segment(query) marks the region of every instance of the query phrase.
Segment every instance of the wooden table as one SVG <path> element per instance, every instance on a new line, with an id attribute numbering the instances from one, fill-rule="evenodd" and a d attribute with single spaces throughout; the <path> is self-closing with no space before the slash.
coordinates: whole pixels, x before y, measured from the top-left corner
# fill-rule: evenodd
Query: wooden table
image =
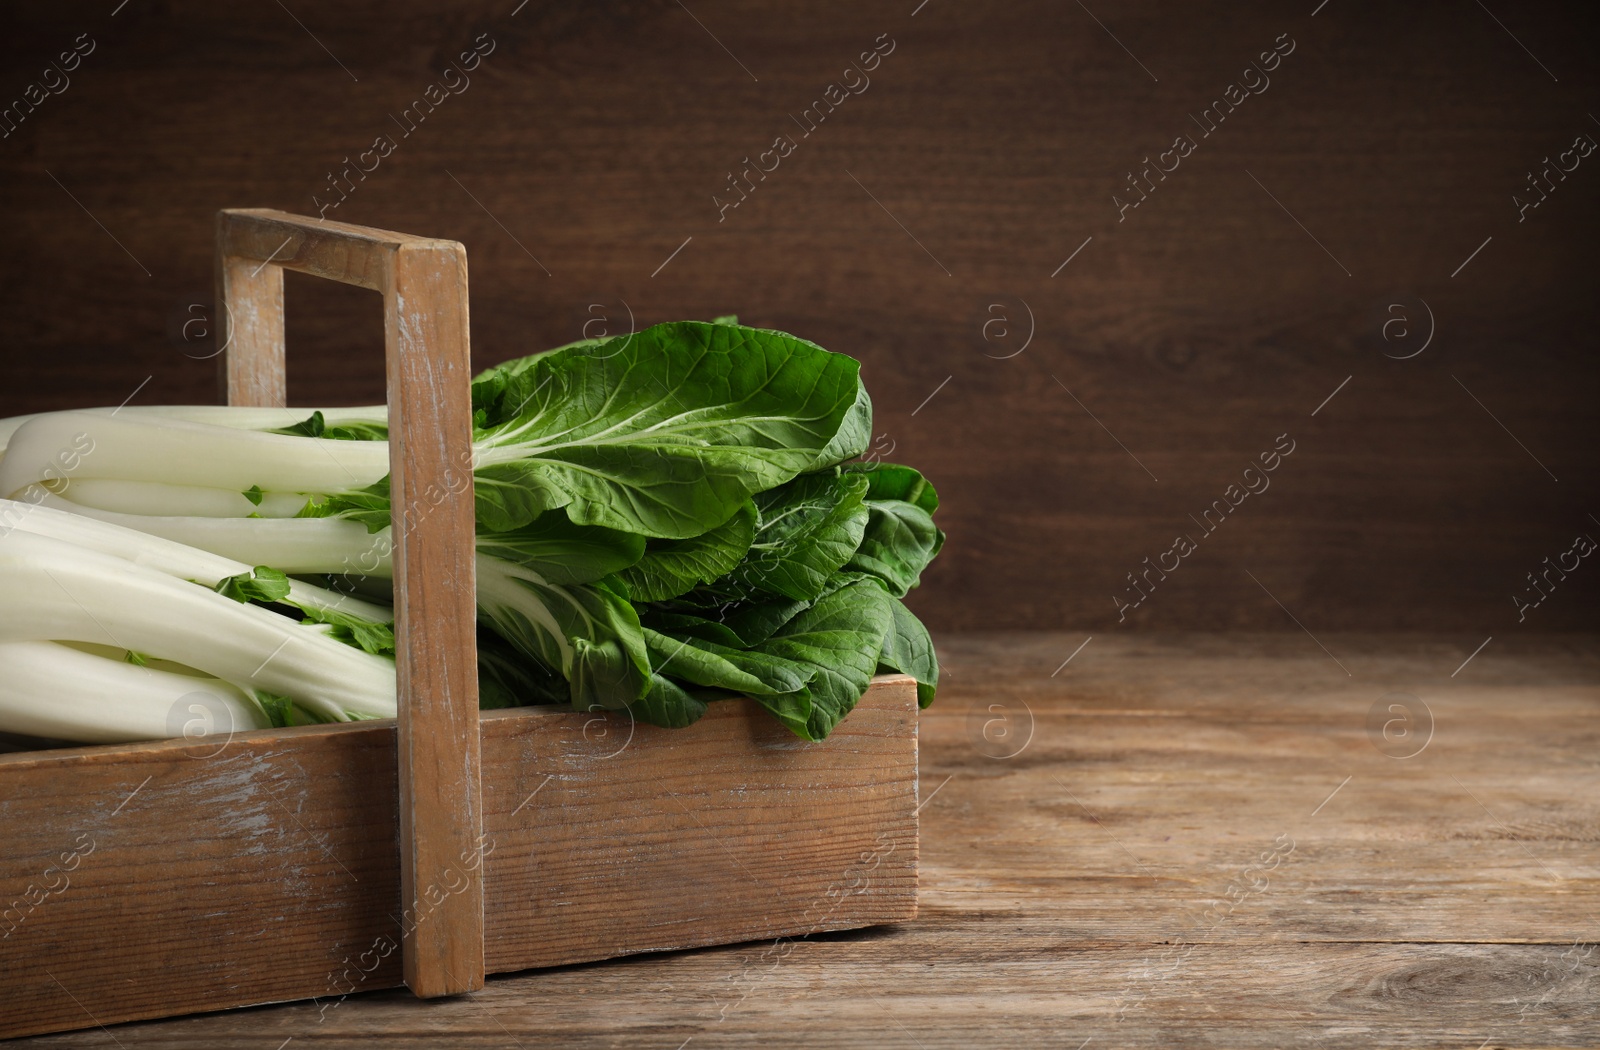
<path id="1" fill-rule="evenodd" d="M 1479 639 L 1332 635 L 1297 635 L 1110 635 L 1054 634 L 942 637 L 949 678 L 922 725 L 922 916 L 903 926 L 784 942 L 661 955 L 492 979 L 480 994 L 424 1003 L 401 991 L 358 996 L 331 1010 L 303 1003 L 19 1041 L 14 1047 L 326 1048 L 440 1046 L 471 1048 L 964 1047 L 1260 1046 L 1571 1047 L 1600 1045 L 1600 643 L 1591 637 L 1496 638 L 1468 660 Z M 694 893 L 693 886 L 640 887 L 640 893 Z"/>

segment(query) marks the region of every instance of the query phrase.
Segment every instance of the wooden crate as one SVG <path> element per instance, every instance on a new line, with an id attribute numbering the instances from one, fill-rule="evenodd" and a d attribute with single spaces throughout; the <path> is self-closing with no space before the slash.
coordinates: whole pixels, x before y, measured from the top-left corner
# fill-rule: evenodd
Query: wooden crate
<path id="1" fill-rule="evenodd" d="M 485 973 L 907 920 L 917 912 L 917 706 L 913 679 L 884 675 L 825 743 L 800 742 L 751 701 L 720 702 L 695 726 L 671 731 L 634 723 L 626 713 L 577 713 L 538 708 L 477 712 L 471 494 L 457 482 L 469 435 L 465 251 L 460 245 L 263 211 L 224 211 L 219 217 L 219 303 L 224 304 L 223 385 L 231 404 L 284 404 L 282 270 L 295 268 L 385 293 L 395 521 L 394 542 L 399 719 L 240 733 L 227 737 L 0 754 L 0 1038 L 276 1001 L 315 998 L 326 1011 L 351 994 L 405 983 L 423 998 L 481 988 Z"/>

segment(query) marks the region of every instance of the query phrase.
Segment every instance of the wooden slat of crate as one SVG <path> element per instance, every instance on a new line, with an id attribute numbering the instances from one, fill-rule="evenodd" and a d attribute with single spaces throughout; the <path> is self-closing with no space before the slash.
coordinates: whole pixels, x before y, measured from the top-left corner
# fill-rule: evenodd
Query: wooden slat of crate
<path id="1" fill-rule="evenodd" d="M 0 908 L 12 907 L 0 929 L 0 1037 L 315 996 L 332 1009 L 343 994 L 399 985 L 401 924 L 428 922 L 427 894 L 417 915 L 401 916 L 396 819 L 395 726 L 385 722 L 244 733 L 223 748 L 172 741 L 0 757 Z M 682 731 L 630 725 L 625 717 L 526 710 L 485 713 L 482 723 L 485 829 L 482 861 L 470 854 L 433 896 L 470 877 L 485 880 L 488 969 L 502 971 L 651 951 L 910 919 L 916 910 L 916 711 L 914 682 L 895 675 L 878 679 L 854 713 L 823 744 L 802 744 L 750 702 L 716 704 L 698 724 Z"/>
<path id="2" fill-rule="evenodd" d="M 717 705 L 689 731 L 631 727 L 625 718 L 563 715 L 558 722 L 484 716 L 484 831 L 495 843 L 488 858 L 486 967 L 493 972 L 910 919 L 916 914 L 916 698 L 913 678 L 878 678 L 856 710 L 821 744 L 805 744 L 752 704 Z"/>

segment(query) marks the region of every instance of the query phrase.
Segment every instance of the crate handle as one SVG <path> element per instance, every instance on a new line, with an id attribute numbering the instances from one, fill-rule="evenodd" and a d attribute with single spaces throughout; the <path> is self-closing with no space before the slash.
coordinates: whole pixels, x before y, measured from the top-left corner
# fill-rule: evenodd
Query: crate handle
<path id="1" fill-rule="evenodd" d="M 468 298 L 465 248 L 458 242 L 423 238 L 263 209 L 229 209 L 217 213 L 217 290 L 221 384 L 228 404 L 277 407 L 286 405 L 283 269 L 290 269 L 379 291 L 384 299 L 397 678 L 399 818 L 402 884 L 404 980 L 418 997 L 430 998 L 480 989 L 485 974 L 482 867 L 479 862 L 482 825 L 476 636 Z"/>

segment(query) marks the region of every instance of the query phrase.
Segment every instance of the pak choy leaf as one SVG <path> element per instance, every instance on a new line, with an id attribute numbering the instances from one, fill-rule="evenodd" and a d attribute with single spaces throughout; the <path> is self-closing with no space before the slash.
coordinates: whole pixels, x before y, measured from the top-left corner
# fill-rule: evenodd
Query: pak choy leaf
<path id="1" fill-rule="evenodd" d="M 824 449 L 805 469 L 810 472 L 841 464 L 865 452 L 871 440 L 872 416 L 872 406 L 865 384 L 859 384 L 856 398 L 835 436 Z"/>
<path id="2" fill-rule="evenodd" d="M 869 518 L 859 545 L 845 568 L 877 576 L 895 597 L 903 597 L 920 582 L 920 575 L 942 547 L 945 535 L 934 523 L 931 515 L 938 505 L 937 493 L 921 474 L 911 468 L 887 464 L 862 465 L 850 464 L 845 468 L 852 476 L 865 478 L 869 486 L 865 502 Z"/>
<path id="3" fill-rule="evenodd" d="M 395 640 L 392 622 L 378 622 L 332 608 L 320 608 L 307 606 L 301 608 L 303 624 L 326 624 L 331 626 L 329 633 L 331 637 L 372 654 L 395 656 Z"/>
<path id="4" fill-rule="evenodd" d="M 859 394 L 858 362 L 783 333 L 723 324 L 675 321 L 591 347 L 577 347 L 537 357 L 521 371 L 509 371 L 485 418 L 505 421 L 478 432 L 475 480 L 479 523 L 492 532 L 519 527 L 551 509 L 564 508 L 572 521 L 667 539 L 687 539 L 726 522 L 751 495 L 783 483 L 811 464 L 834 439 Z"/>
<path id="5" fill-rule="evenodd" d="M 496 533 L 479 532 L 476 541 L 477 553 L 530 569 L 546 582 L 559 585 L 592 583 L 636 565 L 648 552 L 645 538 L 635 534 L 603 527 L 572 524 L 561 511 L 545 513 L 520 529 Z"/>
<path id="6" fill-rule="evenodd" d="M 213 588 L 217 593 L 241 603 L 257 602 L 276 602 L 286 597 L 291 589 L 287 575 L 282 571 L 266 566 L 256 566 L 252 571 L 221 579 Z"/>
<path id="7" fill-rule="evenodd" d="M 807 601 L 769 596 L 761 596 L 751 600 L 721 600 L 707 606 L 697 606 L 686 601 L 644 606 L 640 609 L 641 623 L 654 630 L 678 637 L 690 636 L 733 648 L 749 648 L 760 644 L 810 605 Z"/>
<path id="8" fill-rule="evenodd" d="M 794 718 L 798 712 L 790 700 L 783 708 L 767 706 L 797 734 L 809 740 L 824 740 L 842 718 L 856 705 L 877 669 L 887 635 L 893 628 L 892 598 L 876 578 L 854 573 L 841 573 L 832 589 L 782 628 L 754 651 L 815 669 L 815 675 L 803 691 L 811 703 L 803 728 Z"/>
<path id="9" fill-rule="evenodd" d="M 477 638 L 480 709 L 497 709 L 539 704 L 567 704 L 570 699 L 567 683 L 556 670 L 521 652 L 489 629 L 479 629 Z"/>
<path id="10" fill-rule="evenodd" d="M 938 661 L 931 638 L 922 622 L 899 600 L 895 599 L 890 607 L 891 615 L 891 628 L 885 638 L 878 662 L 878 671 L 895 671 L 916 677 L 919 707 L 926 708 L 934 701 L 938 678 Z"/>
<path id="11" fill-rule="evenodd" d="M 332 495 L 320 502 L 313 499 L 298 513 L 296 517 L 323 517 L 338 516 L 359 522 L 365 526 L 370 534 L 391 526 L 390 478 L 386 477 L 365 488 Z"/>
<path id="12" fill-rule="evenodd" d="M 480 554 L 477 559 L 477 593 L 480 621 L 527 656 L 556 671 L 567 681 L 568 696 L 575 710 L 623 709 L 642 698 L 650 687 L 651 668 L 636 610 L 609 579 L 586 584 L 558 585 L 528 567 Z"/>
<path id="13" fill-rule="evenodd" d="M 870 483 L 862 475 L 831 471 L 804 475 L 754 497 L 759 519 L 748 553 L 730 573 L 717 580 L 693 597 L 705 605 L 720 599 L 744 599 L 767 595 L 807 602 L 818 597 L 860 545 L 870 515 L 862 502 Z"/>
<path id="14" fill-rule="evenodd" d="M 641 558 L 634 564 L 619 571 L 618 576 L 627 585 L 631 599 L 637 602 L 658 602 L 676 598 L 733 570 L 745 556 L 755 535 L 757 513 L 754 503 L 747 501 L 728 521 L 696 537 L 676 540 L 651 539 L 645 543 Z"/>
<path id="15" fill-rule="evenodd" d="M 374 421 L 350 421 L 345 423 L 328 425 L 321 410 L 316 410 L 306 419 L 288 427 L 276 429 L 270 432 L 295 436 L 315 437 L 340 440 L 369 440 L 384 441 L 388 439 L 388 428 L 386 423 Z"/>

